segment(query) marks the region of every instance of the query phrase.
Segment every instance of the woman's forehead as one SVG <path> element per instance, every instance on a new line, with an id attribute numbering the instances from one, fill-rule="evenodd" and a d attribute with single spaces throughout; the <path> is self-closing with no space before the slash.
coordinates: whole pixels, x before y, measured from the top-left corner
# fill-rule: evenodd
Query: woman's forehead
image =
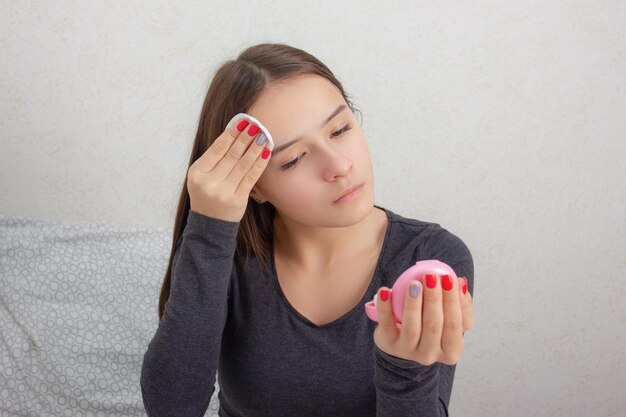
<path id="1" fill-rule="evenodd" d="M 278 145 L 289 140 L 300 136 L 308 132 L 319 129 L 320 123 L 325 121 L 332 112 L 340 105 L 346 103 L 338 89 L 328 80 L 319 76 L 312 76 L 307 74 L 307 76 L 301 76 L 267 87 L 250 108 L 247 113 L 256 118 L 267 127 Z"/>

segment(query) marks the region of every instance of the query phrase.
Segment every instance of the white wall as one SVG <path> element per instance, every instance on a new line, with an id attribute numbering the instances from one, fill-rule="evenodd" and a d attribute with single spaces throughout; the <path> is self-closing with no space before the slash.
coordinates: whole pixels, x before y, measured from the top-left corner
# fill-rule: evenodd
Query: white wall
<path id="1" fill-rule="evenodd" d="M 361 110 L 375 168 L 377 202 L 403 215 L 439 223 L 462 238 L 473 252 L 476 270 L 475 305 L 477 324 L 469 333 L 454 385 L 451 413 L 466 416 L 624 416 L 626 376 L 626 311 L 623 300 L 626 289 L 626 181 L 626 4 L 622 1 L 584 2 L 580 1 L 368 2 L 354 0 L 342 2 L 140 2 L 47 2 L 4 1 L 0 7 L 0 187 L 0 213 L 75 221 L 101 221 L 144 226 L 171 226 L 203 98 L 213 70 L 249 45 L 261 42 L 286 42 L 315 54 L 333 70 Z"/>

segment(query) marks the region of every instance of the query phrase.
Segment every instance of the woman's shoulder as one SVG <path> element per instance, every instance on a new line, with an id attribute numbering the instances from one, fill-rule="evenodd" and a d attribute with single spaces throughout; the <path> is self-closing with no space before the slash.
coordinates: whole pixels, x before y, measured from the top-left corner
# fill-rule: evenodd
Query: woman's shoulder
<path id="1" fill-rule="evenodd" d="M 422 244 L 428 242 L 431 244 L 435 243 L 456 244 L 463 243 L 461 239 L 454 233 L 445 228 L 439 223 L 408 217 L 400 214 L 387 208 L 376 206 L 386 212 L 389 220 L 389 226 L 394 235 L 394 239 L 400 239 L 404 237 L 411 239 L 415 239 Z"/>
<path id="2" fill-rule="evenodd" d="M 390 222 L 398 225 L 403 228 L 407 229 L 420 230 L 430 229 L 434 228 L 441 227 L 439 223 L 430 222 L 414 218 L 409 217 L 402 215 L 397 212 L 385 207 L 379 206 L 378 205 L 374 206 L 386 212 Z"/>
<path id="3" fill-rule="evenodd" d="M 473 259 L 467 244 L 454 232 L 447 229 L 440 224 L 435 222 L 422 220 L 405 216 L 383 207 L 379 207 L 387 212 L 389 223 L 387 250 L 387 259 L 398 258 L 406 262 L 412 264 L 420 260 L 437 259 L 451 266 L 459 276 L 469 276 L 473 279 Z"/>

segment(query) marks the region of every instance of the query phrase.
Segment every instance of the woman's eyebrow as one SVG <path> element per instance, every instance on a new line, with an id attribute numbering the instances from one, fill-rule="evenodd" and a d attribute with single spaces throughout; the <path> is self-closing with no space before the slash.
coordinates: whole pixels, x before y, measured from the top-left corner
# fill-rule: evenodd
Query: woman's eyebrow
<path id="1" fill-rule="evenodd" d="M 341 104 L 336 108 L 320 126 L 321 129 L 337 115 L 342 111 L 347 108 L 346 104 Z M 275 147 L 272 153 L 274 156 L 287 148 L 302 139 L 301 137 L 294 139 L 287 142 L 282 145 Z"/>

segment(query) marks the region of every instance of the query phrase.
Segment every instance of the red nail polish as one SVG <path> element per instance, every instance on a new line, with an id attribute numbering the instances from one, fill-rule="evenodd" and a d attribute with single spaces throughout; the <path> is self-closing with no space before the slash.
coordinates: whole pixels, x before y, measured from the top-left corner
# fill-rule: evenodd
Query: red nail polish
<path id="1" fill-rule="evenodd" d="M 259 131 L 261 129 L 255 124 L 254 124 L 249 128 L 248 133 L 251 137 L 252 136 L 256 135 Z"/>
<path id="2" fill-rule="evenodd" d="M 239 122 L 236 127 L 239 132 L 241 132 L 245 129 L 249 122 L 247 120 L 243 120 Z"/>
<path id="3" fill-rule="evenodd" d="M 463 282 L 462 287 L 463 294 L 466 294 L 467 292 L 467 286 L 468 286 L 467 282 L 467 278 L 465 277 L 462 278 Z"/>
<path id="4" fill-rule="evenodd" d="M 384 302 L 388 300 L 389 296 L 389 290 L 387 289 L 382 289 L 380 292 L 380 296 L 382 301 Z"/>
<path id="5" fill-rule="evenodd" d="M 453 288 L 453 282 L 451 276 L 447 274 L 443 274 L 441 278 L 442 282 L 442 286 L 444 290 L 449 291 Z"/>
<path id="6" fill-rule="evenodd" d="M 267 159 L 269 157 L 270 153 L 271 153 L 269 149 L 265 148 L 262 154 L 262 159 Z"/>
<path id="7" fill-rule="evenodd" d="M 436 286 L 437 280 L 435 275 L 431 274 L 427 274 L 425 275 L 426 279 L 426 284 L 428 288 L 433 288 Z"/>

